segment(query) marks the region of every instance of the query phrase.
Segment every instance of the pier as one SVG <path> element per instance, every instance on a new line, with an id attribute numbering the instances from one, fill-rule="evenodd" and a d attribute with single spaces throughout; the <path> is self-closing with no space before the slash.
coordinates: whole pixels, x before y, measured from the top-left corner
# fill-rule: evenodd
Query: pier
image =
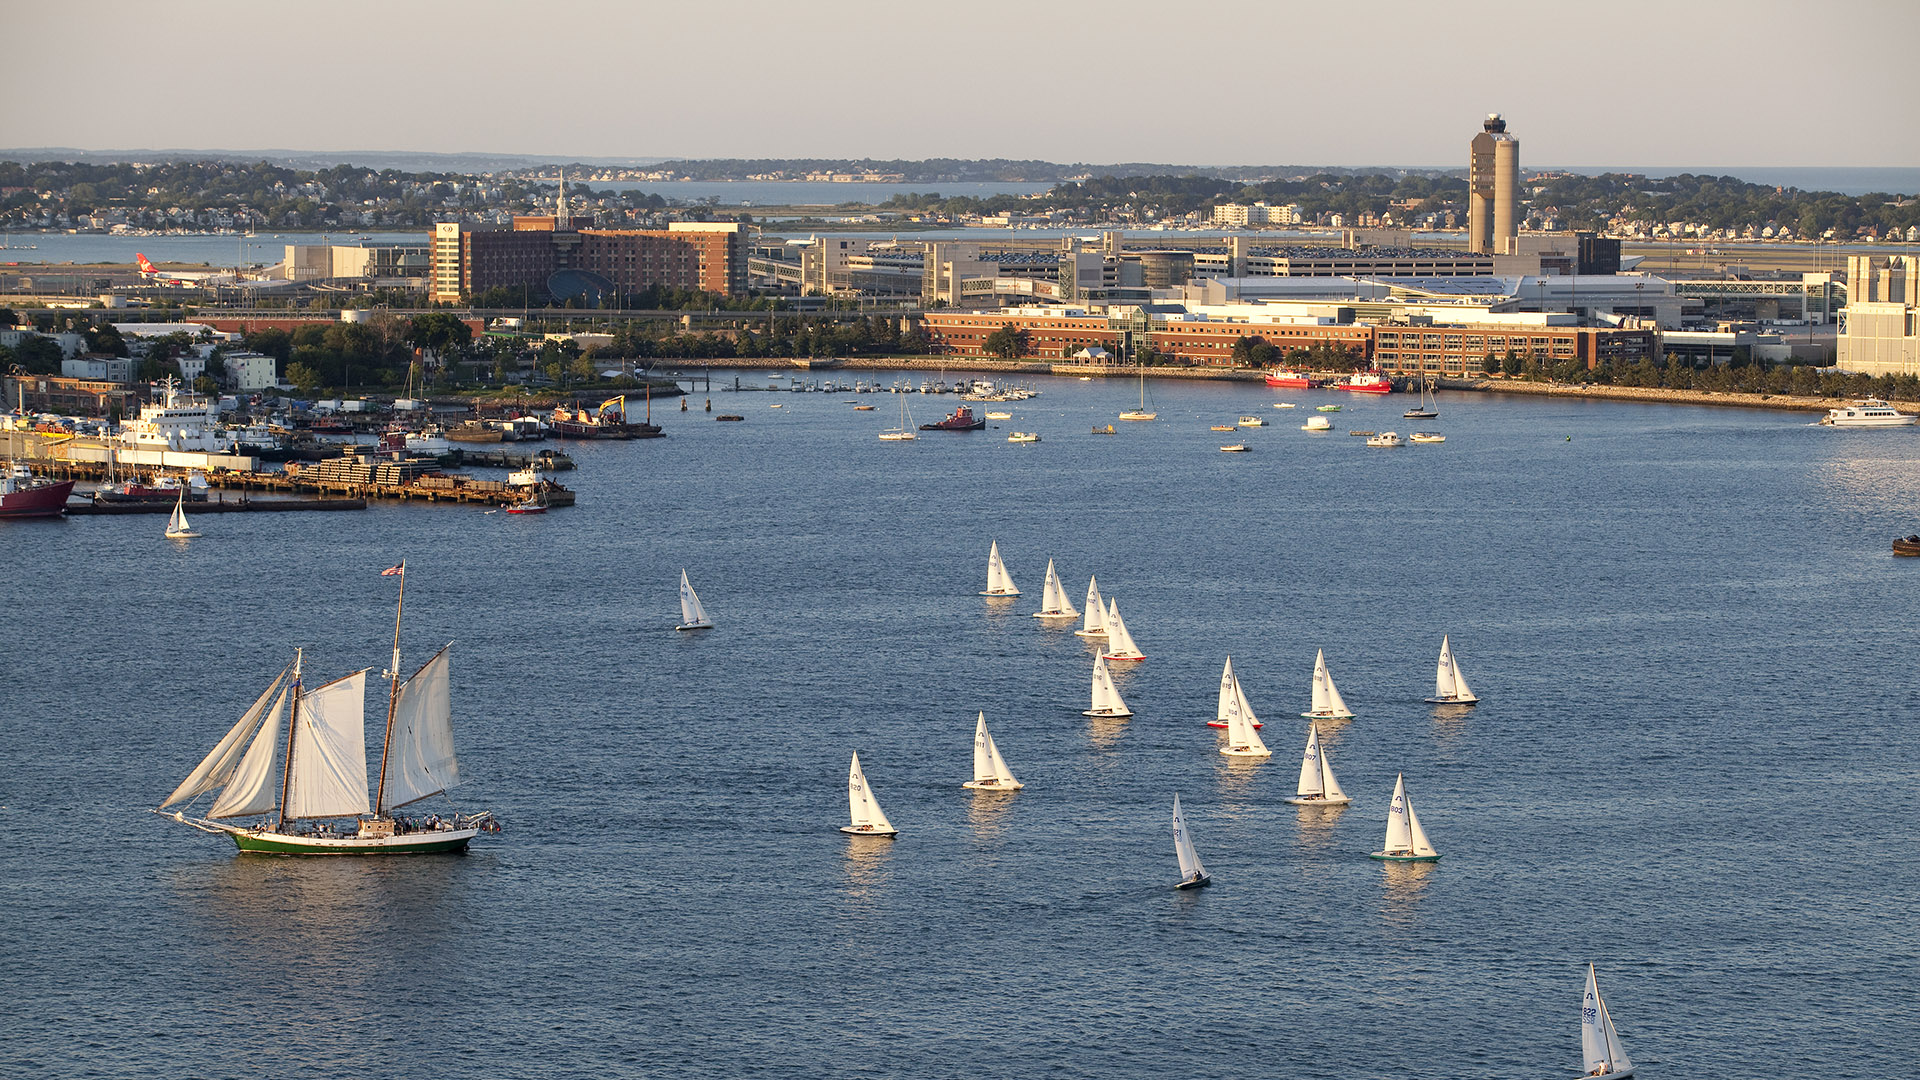
<path id="1" fill-rule="evenodd" d="M 290 499 L 250 499 L 243 497 L 235 500 L 215 499 L 190 504 L 193 515 L 252 512 L 337 511 L 365 510 L 368 504 L 365 498 Z M 126 503 L 70 502 L 65 511 L 70 515 L 82 516 L 93 515 L 170 514 L 176 504 L 167 501 Z"/>

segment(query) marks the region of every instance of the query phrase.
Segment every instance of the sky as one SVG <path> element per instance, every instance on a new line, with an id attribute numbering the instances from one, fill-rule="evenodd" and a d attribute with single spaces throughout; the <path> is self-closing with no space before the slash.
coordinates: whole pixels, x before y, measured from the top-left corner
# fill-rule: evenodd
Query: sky
<path id="1" fill-rule="evenodd" d="M 1920 0 L 1518 0 L 1505 4 L 1259 0 L 922 4 L 892 0 L 555 0 L 531 5 L 489 0 L 327 0 L 326 4 L 215 0 L 7 4 L 7 51 L 0 78 L 0 147 L 437 151 L 588 157 L 1036 158 L 1055 162 L 1458 167 L 1486 112 L 1503 112 L 1529 166 L 1787 166 L 1920 167 Z"/>

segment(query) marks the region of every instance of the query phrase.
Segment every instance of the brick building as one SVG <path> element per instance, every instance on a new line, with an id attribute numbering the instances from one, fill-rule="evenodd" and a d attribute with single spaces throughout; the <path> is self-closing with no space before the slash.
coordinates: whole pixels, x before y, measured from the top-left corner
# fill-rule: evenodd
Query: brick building
<path id="1" fill-rule="evenodd" d="M 562 270 L 579 269 L 602 276 L 622 291 L 638 291 L 656 286 L 703 290 L 727 296 L 746 290 L 747 248 L 744 227 L 734 223 L 672 223 L 667 230 L 596 229 L 585 217 L 524 216 L 515 218 L 511 227 L 474 227 L 456 223 L 438 223 L 432 248 L 431 296 L 435 302 L 457 302 L 497 287 L 526 287 L 544 293 L 549 277 Z"/>

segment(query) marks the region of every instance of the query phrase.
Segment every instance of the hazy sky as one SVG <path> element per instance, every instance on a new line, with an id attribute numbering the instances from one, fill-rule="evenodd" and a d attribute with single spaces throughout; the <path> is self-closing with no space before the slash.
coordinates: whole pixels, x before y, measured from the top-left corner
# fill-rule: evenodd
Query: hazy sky
<path id="1" fill-rule="evenodd" d="M 5 5 L 6 51 L 0 66 L 0 147 L 483 151 L 575 157 L 992 157 L 1203 164 L 1458 165 L 1485 112 L 1504 112 L 1530 166 L 1920 166 L 1920 0 L 1515 0 L 1503 3 L 1075 0 L 1010 4 L 763 0 L 505 3 L 497 0 L 61 2 Z"/>

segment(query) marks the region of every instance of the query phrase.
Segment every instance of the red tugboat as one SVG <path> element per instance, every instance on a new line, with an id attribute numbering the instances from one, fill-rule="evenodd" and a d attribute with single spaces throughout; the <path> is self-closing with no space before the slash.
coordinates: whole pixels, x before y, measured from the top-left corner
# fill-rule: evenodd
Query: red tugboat
<path id="1" fill-rule="evenodd" d="M 1392 391 L 1392 383 L 1388 376 L 1372 371 L 1356 372 L 1333 385 L 1337 389 L 1353 392 L 1385 394 Z"/>
<path id="2" fill-rule="evenodd" d="M 969 406 L 961 405 L 941 421 L 935 423 L 921 424 L 919 430 L 930 431 L 940 430 L 949 431 L 967 431 L 983 429 L 986 425 L 985 419 L 976 417 Z"/>
<path id="3" fill-rule="evenodd" d="M 1303 373 L 1284 368 L 1276 368 L 1265 374 L 1265 383 L 1268 387 L 1298 389 L 1313 388 L 1314 382 L 1311 377 Z"/>
<path id="4" fill-rule="evenodd" d="M 14 464 L 0 480 L 0 518 L 13 517 L 43 517 L 58 516 L 64 513 L 68 498 L 74 486 L 74 481 L 42 481 L 35 478 L 28 466 Z"/>

